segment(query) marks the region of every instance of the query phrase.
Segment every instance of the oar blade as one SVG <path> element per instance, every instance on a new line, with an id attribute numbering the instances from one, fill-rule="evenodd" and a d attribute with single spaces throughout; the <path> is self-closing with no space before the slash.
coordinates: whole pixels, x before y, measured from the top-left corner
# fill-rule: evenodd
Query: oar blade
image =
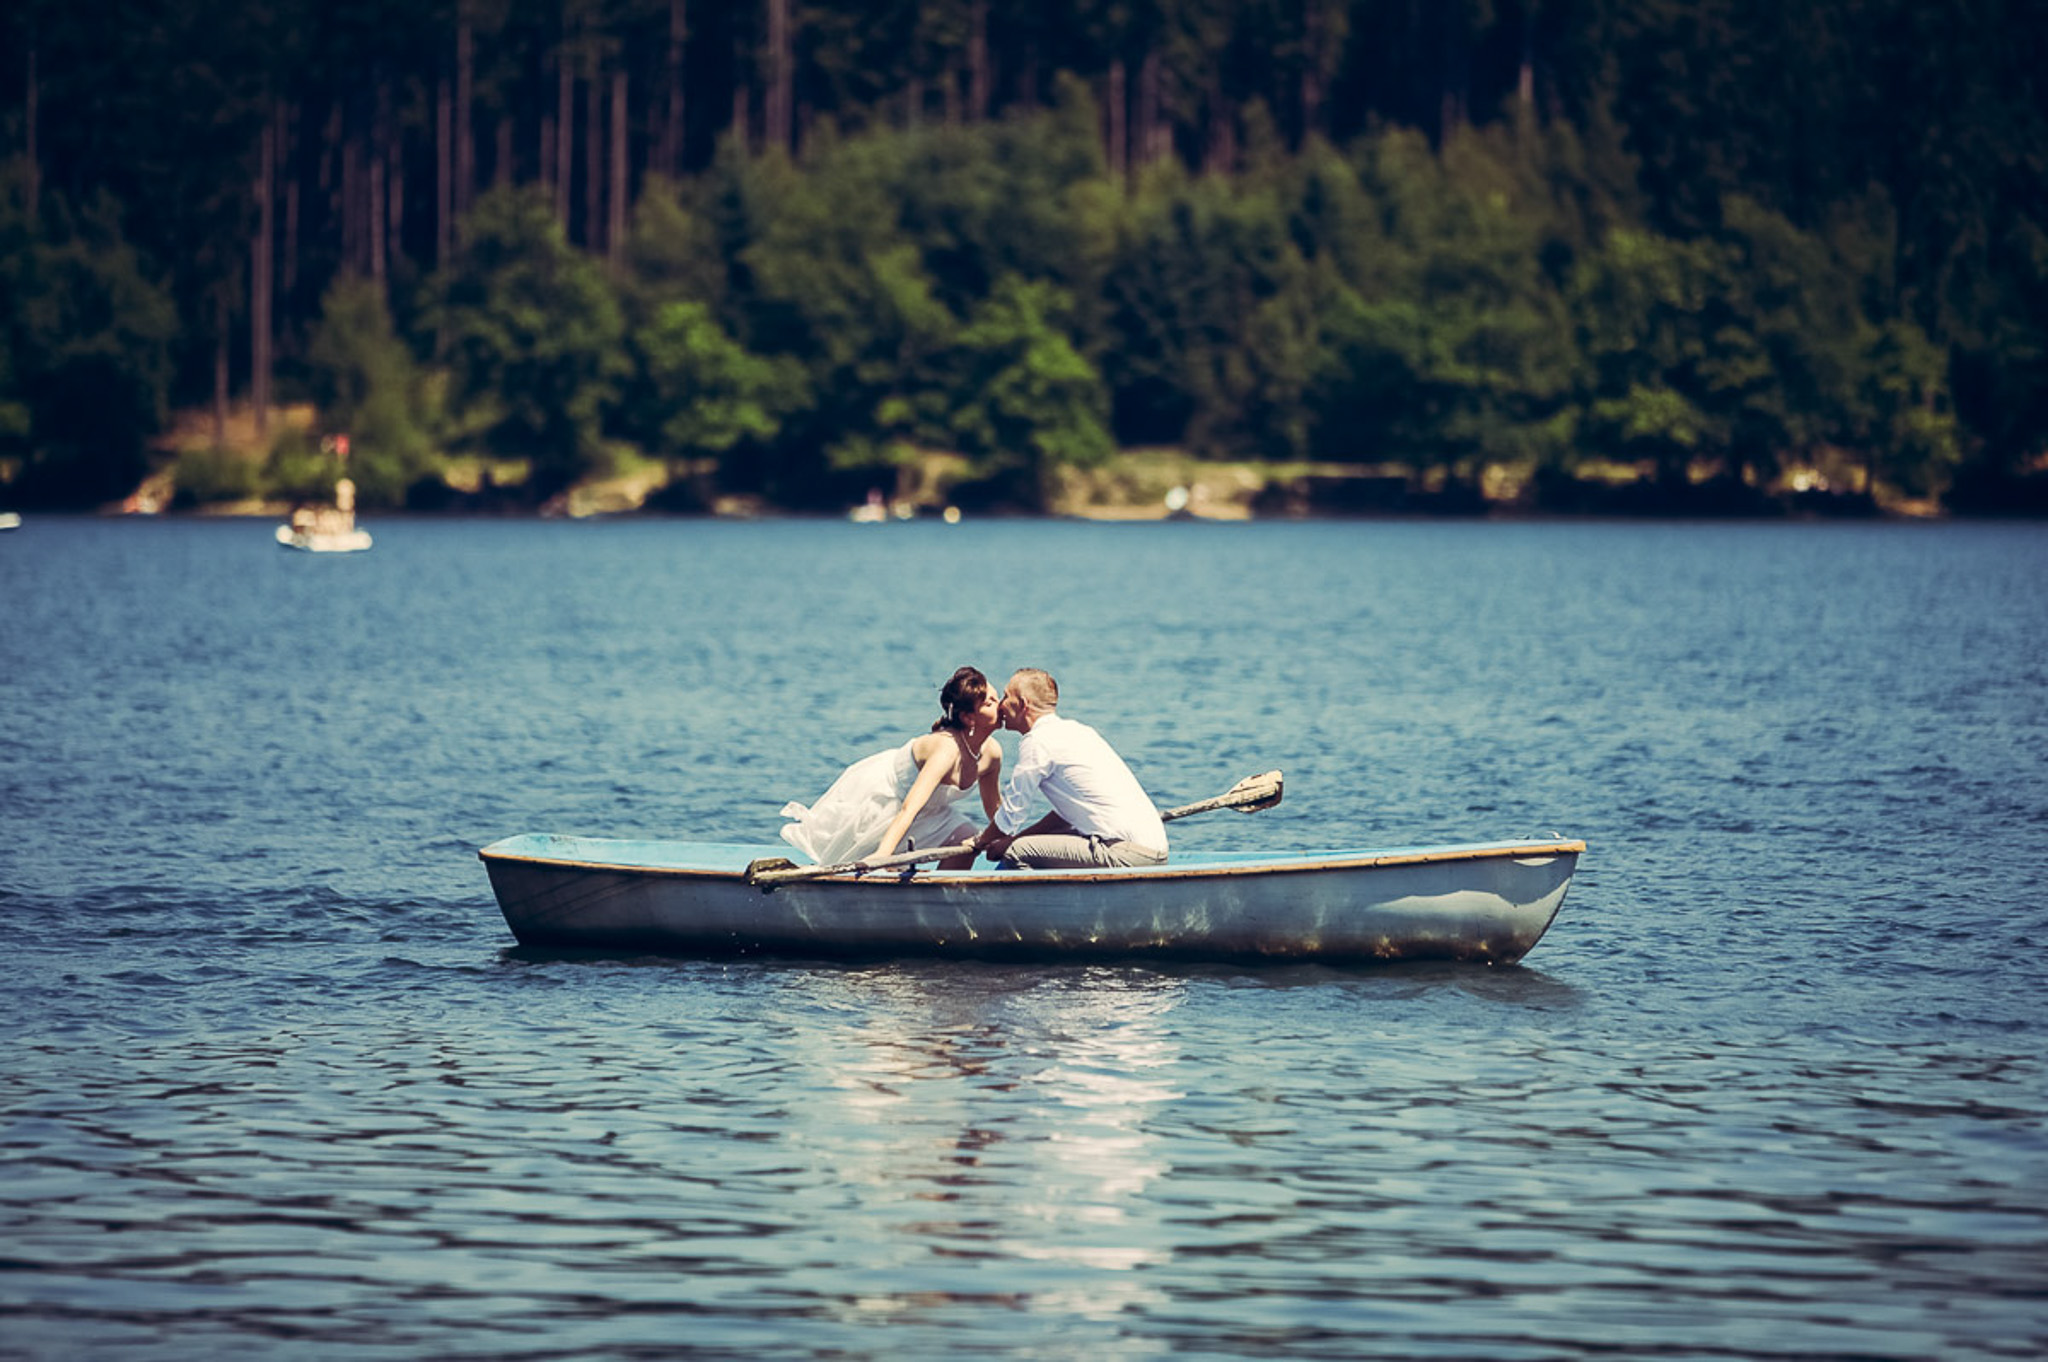
<path id="1" fill-rule="evenodd" d="M 1274 771 L 1243 779 L 1222 795 L 1161 812 L 1162 821 L 1169 822 L 1221 808 L 1235 808 L 1245 813 L 1271 807 L 1281 801 L 1282 773 Z"/>
<path id="2" fill-rule="evenodd" d="M 1277 806 L 1283 798 L 1284 778 L 1281 771 L 1276 770 L 1245 778 L 1224 796 L 1230 806 L 1245 814 Z"/>

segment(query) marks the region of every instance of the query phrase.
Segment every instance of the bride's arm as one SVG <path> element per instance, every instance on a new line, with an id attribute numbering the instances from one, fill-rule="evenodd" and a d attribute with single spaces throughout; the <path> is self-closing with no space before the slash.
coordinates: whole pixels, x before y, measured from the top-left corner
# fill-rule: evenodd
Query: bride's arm
<path id="1" fill-rule="evenodd" d="M 873 857 L 881 857 L 893 854 L 912 823 L 942 779 L 950 775 L 957 758 L 958 746 L 949 738 L 942 743 L 927 745 L 927 755 L 919 757 L 919 773 L 896 816 L 887 828 Z"/>

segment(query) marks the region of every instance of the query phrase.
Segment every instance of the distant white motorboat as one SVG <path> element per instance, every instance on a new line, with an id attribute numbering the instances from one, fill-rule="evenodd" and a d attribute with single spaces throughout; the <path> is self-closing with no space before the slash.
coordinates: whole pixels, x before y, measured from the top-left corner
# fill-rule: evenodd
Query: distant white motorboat
<path id="1" fill-rule="evenodd" d="M 277 541 L 282 547 L 313 553 L 343 553 L 364 551 L 370 548 L 373 542 L 371 535 L 359 527 L 331 530 L 303 529 L 290 525 L 279 525 L 275 532 Z"/>
<path id="2" fill-rule="evenodd" d="M 858 524 L 883 524 L 892 520 L 905 521 L 914 519 L 918 512 L 917 506 L 909 502 L 888 502 L 878 490 L 871 490 L 865 502 L 848 510 L 848 520 Z M 956 511 L 952 519 L 957 520 L 958 516 Z"/>
<path id="3" fill-rule="evenodd" d="M 315 553 L 347 553 L 368 550 L 373 542 L 369 533 L 356 525 L 354 512 L 355 491 L 353 482 L 344 476 L 336 483 L 336 503 L 332 506 L 300 507 L 286 524 L 276 528 L 277 543 L 286 548 Z M 337 447 L 345 459 L 347 446 L 345 437 L 337 437 Z"/>
<path id="4" fill-rule="evenodd" d="M 0 531 L 18 529 L 22 522 L 22 518 L 19 513 L 11 512 L 0 512 Z"/>

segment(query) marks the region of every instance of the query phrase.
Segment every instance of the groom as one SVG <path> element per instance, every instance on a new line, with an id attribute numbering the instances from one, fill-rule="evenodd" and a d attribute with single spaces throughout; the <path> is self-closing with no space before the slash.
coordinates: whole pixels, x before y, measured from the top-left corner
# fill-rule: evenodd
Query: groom
<path id="1" fill-rule="evenodd" d="M 1004 785 L 1001 805 L 976 842 L 991 859 L 1026 868 L 1089 868 L 1158 865 L 1167 861 L 1167 840 L 1161 817 L 1126 764 L 1092 727 L 1057 714 L 1058 688 L 1054 678 L 1041 669 L 1024 668 L 1010 677 L 998 710 L 1000 725 L 1022 735 L 1016 764 Z M 1024 818 L 1041 797 L 1053 811 L 1026 828 Z"/>

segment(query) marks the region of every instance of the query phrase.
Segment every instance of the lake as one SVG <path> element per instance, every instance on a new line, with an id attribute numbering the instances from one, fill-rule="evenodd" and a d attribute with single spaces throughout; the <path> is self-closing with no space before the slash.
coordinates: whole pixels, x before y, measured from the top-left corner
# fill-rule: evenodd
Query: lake
<path id="1" fill-rule="evenodd" d="M 284 554 L 260 522 L 35 519 L 0 538 L 0 922 L 0 1357 L 952 1357 L 2023 1357 L 2048 1351 L 2048 906 L 2048 528 L 2027 525 L 1348 522 L 1222 524 L 368 521 L 377 547 L 352 558 Z M 1321 969 L 558 958 L 514 948 L 474 849 L 518 831 L 773 841 L 782 802 L 817 796 L 846 762 L 927 728 L 942 681 L 960 664 L 1051 669 L 1068 713 L 1103 730 L 1162 804 L 1190 803 L 1275 766 L 1288 775 L 1281 807 L 1175 823 L 1175 847 L 1304 850 L 1572 835 L 1590 844 L 1559 920 L 1522 965 Z"/>

